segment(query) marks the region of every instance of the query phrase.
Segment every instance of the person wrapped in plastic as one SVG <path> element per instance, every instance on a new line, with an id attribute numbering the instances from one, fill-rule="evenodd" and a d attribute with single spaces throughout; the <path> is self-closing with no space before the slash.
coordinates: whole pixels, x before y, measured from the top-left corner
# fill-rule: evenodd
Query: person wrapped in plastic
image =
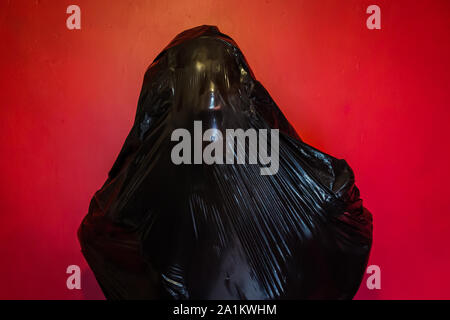
<path id="1" fill-rule="evenodd" d="M 213 26 L 200 26 L 181 33 L 157 56 L 145 74 L 134 124 L 104 184 L 92 199 L 89 210 L 78 231 L 82 251 L 107 299 L 352 299 L 359 288 L 367 263 L 372 241 L 372 216 L 362 205 L 352 170 L 345 162 L 319 151 L 303 142 L 264 88 L 256 79 L 236 43 Z M 262 163 L 251 162 L 254 150 L 263 151 L 265 145 L 256 146 L 250 135 L 232 145 L 230 160 L 235 160 L 241 150 L 241 161 L 217 161 L 209 164 L 202 155 L 208 144 L 223 138 L 230 129 L 243 132 L 277 132 L 277 141 L 267 139 L 266 154 L 276 154 L 278 163 L 274 171 L 264 173 Z M 174 161 L 174 150 L 182 139 L 173 136 L 177 129 L 196 138 L 199 123 L 202 130 L 214 129 L 213 134 L 199 142 L 193 141 L 194 147 L 175 154 L 184 161 Z"/>

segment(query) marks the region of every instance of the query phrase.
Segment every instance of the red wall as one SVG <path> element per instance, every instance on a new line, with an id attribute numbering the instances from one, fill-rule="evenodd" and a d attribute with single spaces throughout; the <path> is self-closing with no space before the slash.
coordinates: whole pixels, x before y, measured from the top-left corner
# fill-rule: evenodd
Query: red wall
<path id="1" fill-rule="evenodd" d="M 182 0 L 144 1 L 109 1 L 105 0 L 37 1 L 0 1 L 0 102 L 0 298 L 52 298 L 65 299 L 102 298 L 101 293 L 80 252 L 75 231 L 86 213 L 91 196 L 102 184 L 131 126 L 145 69 L 164 46 L 178 33 L 185 29 L 202 24 L 213 24 L 234 38 L 246 56 L 256 76 L 264 85 L 306 142 L 337 157 L 345 158 L 354 169 L 364 202 L 374 216 L 374 243 L 369 263 L 381 266 L 381 290 L 368 290 L 363 283 L 357 297 L 373 299 L 414 298 L 450 298 L 450 262 L 448 233 L 450 228 L 449 181 L 449 56 L 450 4 L 448 0 L 422 1 L 346 0 L 242 1 Z M 81 265 L 83 272 L 82 290 L 67 290 L 65 268 L 71 264 Z M 66 27 L 66 6 L 78 3 L 82 13 L 82 30 L 69 31 Z M 366 29 L 366 7 L 375 3 L 381 7 L 382 30 Z"/>

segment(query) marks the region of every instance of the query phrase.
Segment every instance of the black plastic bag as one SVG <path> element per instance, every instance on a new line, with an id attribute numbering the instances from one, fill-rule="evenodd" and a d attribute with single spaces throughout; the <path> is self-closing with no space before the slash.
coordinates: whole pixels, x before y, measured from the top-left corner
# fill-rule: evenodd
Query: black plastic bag
<path id="1" fill-rule="evenodd" d="M 372 240 L 372 216 L 362 205 L 352 171 L 345 161 L 334 158 L 309 146 L 302 141 L 261 84 L 256 80 L 243 55 L 233 40 L 212 26 L 200 26 L 179 34 L 158 56 L 146 72 L 134 124 L 105 183 L 92 199 L 89 210 L 78 231 L 82 251 L 107 298 L 124 299 L 350 299 L 359 288 L 367 262 Z M 279 129 L 279 167 L 275 174 L 261 175 L 261 166 L 247 162 L 230 164 L 175 164 L 170 156 L 175 144 L 170 138 L 175 129 L 184 128 L 192 134 L 194 121 L 202 121 L 203 128 L 229 129 Z M 246 140 L 245 150 L 250 150 L 250 140 Z"/>

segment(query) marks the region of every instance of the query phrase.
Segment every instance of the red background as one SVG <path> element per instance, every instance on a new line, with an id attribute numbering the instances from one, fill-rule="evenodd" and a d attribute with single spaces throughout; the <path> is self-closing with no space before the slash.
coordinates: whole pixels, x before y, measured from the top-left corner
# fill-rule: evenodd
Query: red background
<path id="1" fill-rule="evenodd" d="M 345 158 L 354 169 L 364 202 L 374 216 L 374 243 L 369 263 L 381 266 L 381 290 L 368 290 L 364 281 L 356 298 L 376 299 L 411 298 L 450 298 L 449 181 L 449 58 L 450 4 L 449 0 L 435 1 L 329 0 L 257 1 L 167 0 L 159 1 L 112 1 L 102 0 L 46 1 L 2 0 L 0 4 L 0 71 L 0 178 L 0 298 L 78 299 L 103 297 L 80 252 L 76 230 L 87 210 L 91 196 L 102 184 L 132 124 L 144 71 L 153 59 L 174 36 L 185 29 L 202 24 L 213 24 L 235 39 L 246 56 L 256 76 L 263 84 L 306 142 L 337 157 Z M 65 269 L 72 263 L 82 267 L 82 290 L 67 290 Z M 81 6 L 82 30 L 69 31 L 66 27 L 66 9 L 71 3 Z M 375 3 L 381 7 L 382 30 L 366 29 L 366 7 Z"/>

